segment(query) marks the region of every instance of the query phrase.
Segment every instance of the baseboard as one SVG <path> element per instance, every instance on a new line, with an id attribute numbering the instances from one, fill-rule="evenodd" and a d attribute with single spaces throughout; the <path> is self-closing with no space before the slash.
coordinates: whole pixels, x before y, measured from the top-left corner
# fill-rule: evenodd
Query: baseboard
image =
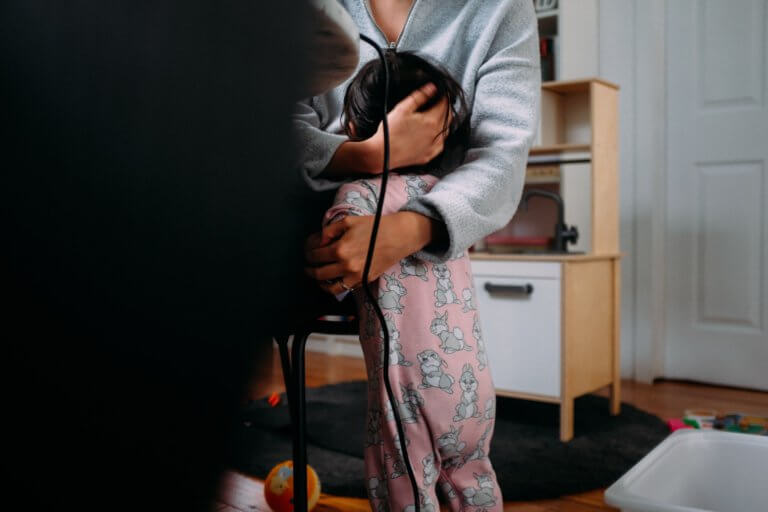
<path id="1" fill-rule="evenodd" d="M 345 356 L 362 358 L 363 354 L 357 336 L 340 336 L 318 335 L 311 335 L 308 340 L 307 346 L 307 350 L 315 352 L 319 352 L 331 355 Z"/>

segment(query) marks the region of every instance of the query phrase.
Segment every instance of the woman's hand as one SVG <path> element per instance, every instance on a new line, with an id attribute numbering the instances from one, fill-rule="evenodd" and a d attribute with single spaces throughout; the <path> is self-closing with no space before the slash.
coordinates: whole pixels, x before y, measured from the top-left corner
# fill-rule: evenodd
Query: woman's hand
<path id="1" fill-rule="evenodd" d="M 442 152 L 444 148 L 445 135 L 443 129 L 448 108 L 447 101 L 440 101 L 427 111 L 421 112 L 417 111 L 437 92 L 434 84 L 429 83 L 416 90 L 397 104 L 388 115 L 390 139 L 390 168 L 395 169 L 415 165 L 425 165 Z M 368 140 L 373 155 L 377 157 L 371 170 L 373 174 L 380 174 L 383 166 L 384 136 L 382 123 L 376 133 Z"/>
<path id="2" fill-rule="evenodd" d="M 341 220 L 328 226 L 321 232 L 310 236 L 306 245 L 306 258 L 310 266 L 304 269 L 307 274 L 318 281 L 320 286 L 331 294 L 338 295 L 346 289 L 341 283 L 350 288 L 357 288 L 362 282 L 362 276 L 374 220 L 374 216 L 348 216 Z M 438 228 L 437 221 L 414 212 L 398 212 L 382 216 L 369 277 L 370 281 L 374 281 L 388 269 L 404 258 L 420 250 L 432 241 Z"/>
<path id="3" fill-rule="evenodd" d="M 443 151 L 445 138 L 443 128 L 448 106 L 446 101 L 440 101 L 427 111 L 421 112 L 417 111 L 437 92 L 434 84 L 429 83 L 416 90 L 397 104 L 389 113 L 387 117 L 389 125 L 390 139 L 390 170 L 409 166 L 426 164 Z M 384 144 L 383 124 L 380 124 L 377 132 L 371 138 L 361 141 L 348 141 L 341 144 L 322 174 L 328 177 L 341 177 L 353 174 L 381 174 L 383 166 Z"/>

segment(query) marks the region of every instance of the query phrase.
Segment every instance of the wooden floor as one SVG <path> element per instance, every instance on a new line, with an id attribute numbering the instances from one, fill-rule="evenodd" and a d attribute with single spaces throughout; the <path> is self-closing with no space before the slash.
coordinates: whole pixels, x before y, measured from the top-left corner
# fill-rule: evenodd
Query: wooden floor
<path id="1" fill-rule="evenodd" d="M 729 411 L 768 416 L 768 393 L 674 381 L 661 381 L 651 385 L 627 381 L 622 381 L 622 401 L 626 402 L 664 418 L 679 417 L 685 408 L 712 408 L 725 412 Z M 219 501 L 214 509 L 223 512 L 270 512 L 263 498 L 263 483 L 257 479 L 231 471 L 223 481 Z M 361 359 L 307 352 L 307 382 L 309 386 L 318 386 L 351 380 L 365 379 L 366 373 Z M 603 498 L 604 489 L 598 489 L 589 492 L 562 497 L 558 499 L 523 502 L 507 502 L 504 506 L 504 511 L 527 512 L 545 512 L 560 511 L 567 512 L 612 511 L 618 510 L 605 505 Z M 251 399 L 260 398 L 274 391 L 283 392 L 283 386 L 278 357 L 275 353 L 272 369 L 258 376 L 253 382 Z M 345 511 L 370 511 L 367 500 L 345 498 L 322 495 L 316 512 Z M 608 397 L 606 389 L 596 393 Z"/>

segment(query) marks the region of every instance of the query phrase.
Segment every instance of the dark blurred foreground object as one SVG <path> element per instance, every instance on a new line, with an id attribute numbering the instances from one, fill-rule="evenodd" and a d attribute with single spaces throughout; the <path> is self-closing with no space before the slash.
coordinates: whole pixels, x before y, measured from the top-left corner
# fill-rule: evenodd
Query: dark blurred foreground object
<path id="1" fill-rule="evenodd" d="M 296 312 L 293 299 L 300 284 L 300 243 L 307 228 L 308 207 L 285 199 L 300 185 L 290 162 L 289 112 L 302 87 L 305 2 L 73 1 L 10 0 L 0 3 L 0 95 L 3 99 L 0 194 L 3 245 L 0 280 L 4 306 L 0 326 L 2 334 L 4 502 L 21 502 L 30 510 L 57 505 L 63 510 L 209 510 L 228 445 L 228 429 L 255 361 L 271 346 L 266 334 Z"/>
<path id="2" fill-rule="evenodd" d="M 313 96 L 321 94 L 334 88 L 352 75 L 356 69 L 359 61 L 359 30 L 349 14 L 337 0 L 309 0 L 311 8 L 309 12 L 309 32 L 306 38 L 309 49 L 306 55 L 306 65 L 309 73 L 302 96 Z"/>

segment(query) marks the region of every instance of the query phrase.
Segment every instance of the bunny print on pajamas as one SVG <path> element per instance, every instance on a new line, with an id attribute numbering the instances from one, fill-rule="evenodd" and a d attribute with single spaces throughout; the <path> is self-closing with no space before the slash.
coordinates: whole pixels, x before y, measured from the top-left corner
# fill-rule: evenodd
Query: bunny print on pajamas
<path id="1" fill-rule="evenodd" d="M 441 315 L 437 314 L 430 324 L 430 331 L 440 339 L 441 343 L 440 347 L 445 353 L 450 354 L 460 350 L 472 351 L 472 347 L 467 344 L 464 340 L 464 336 L 463 332 L 459 327 L 455 327 L 451 330 L 448 325 L 447 316 L 447 311 Z"/>
<path id="2" fill-rule="evenodd" d="M 495 393 L 481 332 L 467 252 L 434 264 L 412 254 L 385 271 L 370 285 L 386 320 L 382 326 L 362 291 L 354 291 L 361 328 L 360 338 L 368 374 L 368 409 L 364 453 L 369 496 L 376 511 L 405 512 L 416 509 L 405 462 L 410 462 L 420 488 L 420 507 L 423 512 L 438 510 L 437 492 L 442 493 L 451 511 L 500 512 L 502 502 L 489 456 L 495 413 Z M 369 215 L 378 194 L 380 179 L 369 178 L 344 184 L 338 191 L 335 204 L 326 213 L 326 223 L 334 222 L 348 215 Z M 431 175 L 411 176 L 394 174 L 390 176 L 383 214 L 395 212 L 416 194 L 427 193 L 437 180 Z M 407 451 L 403 452 L 383 379 L 387 373 L 396 396 L 397 409 L 407 440 Z M 384 330 L 389 334 L 389 350 L 385 355 Z"/>

